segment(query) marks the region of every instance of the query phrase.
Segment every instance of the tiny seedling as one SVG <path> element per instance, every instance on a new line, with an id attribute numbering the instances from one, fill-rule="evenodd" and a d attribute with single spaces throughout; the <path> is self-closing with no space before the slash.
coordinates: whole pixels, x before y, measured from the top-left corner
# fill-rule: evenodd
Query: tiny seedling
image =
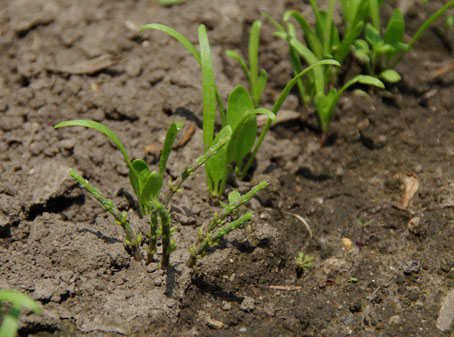
<path id="1" fill-rule="evenodd" d="M 151 171 L 147 163 L 141 159 L 130 160 L 123 145 L 115 133 L 103 124 L 88 120 L 72 120 L 57 124 L 55 128 L 70 126 L 82 126 L 94 129 L 106 135 L 120 150 L 129 169 L 129 177 L 132 188 L 137 197 L 141 216 L 150 215 L 150 229 L 147 237 L 148 241 L 146 248 L 146 263 L 151 263 L 157 250 L 157 241 L 160 236 L 162 243 L 162 250 L 161 267 L 166 268 L 170 262 L 170 256 L 176 247 L 172 236 L 176 228 L 172 226 L 169 208 L 170 202 L 175 193 L 179 192 L 184 181 L 195 173 L 198 168 L 204 164 L 230 141 L 230 135 L 219 135 L 204 154 L 184 169 L 176 179 L 168 182 L 168 189 L 163 198 L 159 199 L 168 159 L 178 132 L 183 126 L 183 122 L 173 122 L 168 129 L 160 158 L 158 171 Z M 232 213 L 264 188 L 268 183 L 262 182 L 243 196 L 235 191 L 231 192 L 229 202 L 224 215 L 219 217 L 215 216 L 213 220 L 214 225 L 207 230 L 204 237 L 211 246 L 219 241 L 222 237 L 251 219 L 252 215 L 250 212 L 240 216 Z M 125 245 L 130 248 L 134 257 L 137 261 L 141 260 L 140 246 L 143 239 L 142 234 L 138 234 L 132 229 L 126 212 L 120 212 L 110 199 L 103 196 L 100 191 L 74 171 L 70 169 L 70 175 L 101 204 L 103 208 L 113 215 L 117 224 L 121 226 L 126 234 Z M 205 253 L 206 246 L 202 245 L 197 257 Z"/>
<path id="2" fill-rule="evenodd" d="M 315 259 L 314 257 L 307 255 L 302 252 L 299 252 L 297 257 L 295 259 L 295 267 L 298 274 L 298 275 L 302 275 L 303 274 L 309 269 L 313 267 L 312 261 Z"/>
<path id="3" fill-rule="evenodd" d="M 403 15 L 399 8 L 395 9 L 386 26 L 383 35 L 381 33 L 381 26 L 379 13 L 380 5 L 380 0 L 369 0 L 371 23 L 366 24 L 365 31 L 365 39 L 360 39 L 356 40 L 353 46 L 353 50 L 356 57 L 366 65 L 369 73 L 391 83 L 400 81 L 401 76 L 394 68 L 403 58 L 414 45 L 421 36 L 431 25 L 436 20 L 445 13 L 448 8 L 454 6 L 454 1 L 450 1 L 443 6 L 425 21 L 413 36 L 408 44 L 404 42 L 405 28 L 405 24 Z"/>
<path id="4" fill-rule="evenodd" d="M 261 20 L 256 20 L 251 26 L 248 49 L 248 54 L 249 68 L 242 56 L 233 50 L 227 50 L 226 55 L 238 61 L 240 64 L 249 82 L 250 90 L 250 96 L 251 96 L 255 107 L 259 106 L 262 94 L 267 84 L 267 74 L 265 70 L 261 69 L 259 75 L 258 66 L 258 57 L 260 37 L 260 32 L 262 24 Z"/>
<path id="5" fill-rule="evenodd" d="M 361 32 L 364 24 L 358 17 L 363 17 L 365 9 L 359 2 L 343 2 L 344 11 L 348 12 L 346 23 L 346 31 L 341 41 L 339 35 L 332 18 L 335 0 L 330 0 L 328 12 L 319 10 L 315 0 L 310 0 L 316 19 L 315 30 L 313 30 L 301 14 L 295 11 L 289 11 L 284 14 L 284 20 L 286 24 L 287 30 L 268 14 L 263 13 L 278 31 L 274 34 L 288 43 L 290 51 L 290 60 L 295 73 L 302 69 L 302 58 L 308 65 L 314 65 L 323 58 L 333 58 L 340 66 L 348 54 L 353 43 Z M 337 71 L 331 67 L 317 67 L 311 76 L 307 77 L 305 81 L 298 80 L 297 85 L 303 105 L 313 102 L 319 118 L 321 130 L 324 138 L 328 130 L 333 113 L 339 99 L 349 87 L 357 83 L 384 88 L 383 82 L 373 77 L 366 75 L 356 75 L 339 89 L 330 86 L 337 84 Z M 293 17 L 300 26 L 304 34 L 306 45 L 297 39 L 295 26 L 289 21 Z M 357 18 L 352 14 L 357 12 Z"/>
<path id="6" fill-rule="evenodd" d="M 147 29 L 153 29 L 165 32 L 180 42 L 194 57 L 201 66 L 202 70 L 203 125 L 203 138 L 204 148 L 208 147 L 220 137 L 231 136 L 228 145 L 207 161 L 205 166 L 208 190 L 212 196 L 218 198 L 222 196 L 229 173 L 233 170 L 240 179 L 244 178 L 254 159 L 266 134 L 290 91 L 300 78 L 311 70 L 322 65 L 339 65 L 335 60 L 324 60 L 317 62 L 303 70 L 290 81 L 283 90 L 271 110 L 263 108 L 256 108 L 253 100 L 246 89 L 242 86 L 235 87 L 229 96 L 227 108 L 224 110 L 224 105 L 216 87 L 210 48 L 205 26 L 201 25 L 199 29 L 199 36 L 200 54 L 190 41 L 180 33 L 174 29 L 161 24 L 152 23 L 142 27 L 141 31 Z M 256 55 L 258 35 L 257 28 L 253 28 L 255 32 L 250 53 L 251 61 L 250 68 L 257 68 L 257 57 L 252 55 Z M 268 121 L 257 140 L 257 122 L 256 117 L 259 113 L 268 117 Z M 216 106 L 219 110 L 222 129 L 215 137 Z M 246 156 L 252 151 L 248 161 L 244 164 Z M 256 70 L 247 70 L 251 73 L 256 73 Z M 257 82 L 264 81 L 257 78 Z"/>
<path id="7" fill-rule="evenodd" d="M 374 222 L 374 219 L 368 221 L 364 223 L 359 219 L 357 218 L 354 219 L 361 228 L 361 234 L 358 248 L 359 248 L 360 252 L 363 246 L 363 240 L 365 229 L 365 227 L 369 226 L 370 224 Z"/>
<path id="8" fill-rule="evenodd" d="M 41 309 L 38 303 L 28 296 L 19 292 L 12 290 L 0 289 L 0 318 L 1 322 L 0 329 L 0 337 L 12 337 L 16 336 L 18 328 L 19 322 L 19 316 L 23 308 L 25 308 L 35 313 L 40 313 Z M 9 308 L 5 313 L 4 311 L 6 303 L 9 303 Z"/>

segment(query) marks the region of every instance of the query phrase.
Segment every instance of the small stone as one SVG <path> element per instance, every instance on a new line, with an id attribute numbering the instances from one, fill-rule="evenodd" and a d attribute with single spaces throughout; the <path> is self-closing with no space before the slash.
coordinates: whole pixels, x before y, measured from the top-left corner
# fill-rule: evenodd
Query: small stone
<path id="1" fill-rule="evenodd" d="M 413 261 L 408 261 L 404 266 L 403 270 L 405 275 L 410 275 L 410 274 L 419 272 L 419 271 L 421 267 L 421 262 L 417 260 L 411 260 Z"/>
<path id="2" fill-rule="evenodd" d="M 346 251 L 350 251 L 353 247 L 353 243 L 351 239 L 347 238 L 342 238 L 342 246 Z"/>
<path id="3" fill-rule="evenodd" d="M 436 326 L 439 330 L 444 331 L 445 331 L 449 329 L 454 318 L 454 290 L 451 290 L 445 297 L 442 302 L 438 317 L 436 324 Z"/>
<path id="4" fill-rule="evenodd" d="M 389 325 L 396 325 L 400 323 L 401 319 L 399 315 L 395 315 L 391 317 L 390 317 L 389 321 Z"/>
<path id="5" fill-rule="evenodd" d="M 362 306 L 360 302 L 354 302 L 349 305 L 349 310 L 353 313 L 362 311 L 361 310 Z"/>
<path id="6" fill-rule="evenodd" d="M 210 317 L 206 317 L 206 322 L 207 326 L 211 328 L 216 330 L 220 330 L 224 327 L 224 323 L 220 321 L 213 319 Z"/>
<path id="7" fill-rule="evenodd" d="M 354 316 L 350 313 L 348 313 L 345 317 L 341 319 L 341 320 L 343 324 L 348 326 L 349 325 L 354 321 Z"/>
<path id="8" fill-rule="evenodd" d="M 229 311 L 233 308 L 232 307 L 231 303 L 227 302 L 224 301 L 222 306 L 222 310 L 225 311 Z"/>
<path id="9" fill-rule="evenodd" d="M 255 308 L 255 300 L 251 297 L 246 296 L 243 300 L 240 306 L 240 309 L 246 312 L 252 312 Z"/>
<path id="10" fill-rule="evenodd" d="M 241 327 L 239 330 L 240 333 L 244 333 L 248 331 L 247 330 L 245 327 Z"/>

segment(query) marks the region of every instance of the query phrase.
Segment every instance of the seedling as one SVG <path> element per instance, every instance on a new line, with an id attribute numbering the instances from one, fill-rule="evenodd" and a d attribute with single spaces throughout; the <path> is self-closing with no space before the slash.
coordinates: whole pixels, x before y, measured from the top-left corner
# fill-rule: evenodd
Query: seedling
<path id="1" fill-rule="evenodd" d="M 166 7 L 175 5 L 183 3 L 186 0 L 159 0 L 157 1 L 160 6 Z"/>
<path id="2" fill-rule="evenodd" d="M 359 18 L 364 17 L 366 7 L 359 1 L 350 2 L 346 1 L 342 2 L 346 24 L 344 38 L 340 40 L 338 32 L 332 20 L 335 0 L 330 0 L 328 12 L 319 10 L 315 0 L 310 0 L 316 19 L 315 29 L 314 31 L 300 13 L 293 11 L 289 11 L 284 14 L 284 22 L 286 22 L 286 29 L 268 14 L 264 14 L 278 31 L 274 34 L 283 39 L 288 43 L 290 51 L 290 60 L 295 74 L 302 68 L 301 58 L 309 65 L 317 64 L 322 58 L 333 58 L 339 65 L 343 62 L 356 38 L 362 31 L 364 24 Z M 337 71 L 331 67 L 317 67 L 314 71 L 312 76 L 308 76 L 306 81 L 298 80 L 297 85 L 303 104 L 314 104 L 319 118 L 321 130 L 324 138 L 328 130 L 333 113 L 339 99 L 348 88 L 356 83 L 360 83 L 384 88 L 383 82 L 373 77 L 365 75 L 357 75 L 338 90 L 329 86 L 337 84 Z M 306 45 L 297 40 L 295 26 L 289 22 L 290 18 L 294 18 L 300 26 L 304 34 Z"/>
<path id="3" fill-rule="evenodd" d="M 312 262 L 315 258 L 308 255 L 306 255 L 302 252 L 299 252 L 297 257 L 295 259 L 295 267 L 298 275 L 302 275 L 303 274 L 309 269 L 313 266 Z"/>
<path id="4" fill-rule="evenodd" d="M 131 185 L 137 197 L 141 215 L 150 215 L 150 228 L 147 239 L 146 252 L 147 258 L 145 263 L 151 263 L 157 250 L 157 241 L 160 236 L 162 243 L 162 250 L 161 267 L 166 268 L 170 262 L 170 256 L 176 247 L 172 235 L 176 228 L 172 226 L 169 208 L 170 202 L 175 193 L 179 192 L 184 181 L 195 173 L 197 169 L 225 147 L 230 139 L 229 135 L 219 135 L 206 152 L 190 165 L 186 167 L 174 181 L 168 180 L 168 190 L 162 199 L 159 198 L 169 156 L 178 131 L 184 126 L 182 122 L 173 122 L 168 129 L 161 154 L 158 171 L 151 171 L 146 162 L 140 159 L 130 160 L 123 145 L 114 132 L 104 125 L 90 120 L 73 120 L 57 124 L 55 128 L 70 126 L 82 126 L 94 129 L 106 135 L 120 150 L 129 169 L 129 176 Z M 238 192 L 232 191 L 229 197 L 229 206 L 226 206 L 224 214 L 220 217 L 214 216 L 213 223 L 205 233 L 204 237 L 210 245 L 214 244 L 219 241 L 222 237 L 251 219 L 252 214 L 250 212 L 240 216 L 232 213 L 262 189 L 269 183 L 262 182 L 241 197 Z M 112 214 L 117 224 L 121 226 L 126 234 L 125 245 L 130 248 L 134 257 L 137 261 L 141 260 L 140 246 L 143 239 L 142 234 L 138 234 L 132 229 L 126 212 L 120 212 L 110 199 L 103 196 L 100 191 L 74 171 L 70 169 L 70 175 L 101 204 L 103 208 Z M 203 243 L 196 256 L 199 257 L 204 254 L 206 247 Z"/>
<path id="5" fill-rule="evenodd" d="M 146 162 L 142 159 L 130 160 L 122 143 L 112 130 L 100 123 L 88 120 L 73 120 L 57 124 L 55 128 L 70 126 L 82 126 L 94 129 L 106 135 L 120 150 L 129 169 L 129 177 L 132 188 L 137 197 L 141 215 L 143 216 L 151 214 L 150 231 L 148 235 L 147 256 L 147 262 L 150 263 L 156 251 L 156 244 L 158 236 L 162 237 L 163 253 L 161 263 L 162 267 L 168 267 L 170 255 L 175 248 L 175 244 L 171 237 L 175 228 L 171 227 L 170 216 L 168 210 L 170 201 L 174 194 L 179 191 L 183 182 L 189 177 L 212 156 L 228 143 L 229 137 L 221 137 L 200 157 L 191 165 L 186 167 L 176 180 L 168 182 L 169 187 L 162 203 L 159 199 L 162 184 L 169 156 L 178 131 L 184 126 L 182 122 L 173 122 L 168 129 L 161 154 L 158 171 L 151 171 Z M 71 169 L 70 175 L 77 181 L 108 211 L 113 215 L 117 224 L 121 226 L 126 234 L 125 245 L 130 248 L 135 259 L 139 261 L 142 259 L 139 248 L 142 241 L 142 235 L 135 232 L 130 226 L 126 212 L 121 213 L 110 200 L 104 197 L 97 189 Z"/>
<path id="6" fill-rule="evenodd" d="M 359 219 L 355 218 L 355 220 L 361 228 L 361 233 L 359 245 L 358 247 L 360 251 L 361 251 L 363 244 L 363 238 L 365 230 L 365 227 L 369 226 L 370 224 L 374 222 L 374 219 L 368 221 L 364 223 Z"/>
<path id="7" fill-rule="evenodd" d="M 216 88 L 210 48 L 205 26 L 201 25 L 199 29 L 199 36 L 200 54 L 190 41 L 180 33 L 173 29 L 164 25 L 152 23 L 142 27 L 141 31 L 145 29 L 153 29 L 165 32 L 180 42 L 194 57 L 201 66 L 202 70 L 203 123 L 203 139 L 204 147 L 207 148 L 220 137 L 231 136 L 228 145 L 207 161 L 205 166 L 208 190 L 213 197 L 220 197 L 223 193 L 229 172 L 234 171 L 240 179 L 244 178 L 265 136 L 292 87 L 297 83 L 298 79 L 314 68 L 323 65 L 339 65 L 335 60 L 325 60 L 317 62 L 299 73 L 289 82 L 282 92 L 271 110 L 255 107 L 253 99 L 243 86 L 238 86 L 229 94 L 227 109 L 225 110 L 220 96 Z M 253 28 L 255 32 L 250 53 L 251 61 L 251 69 L 257 67 L 257 57 L 251 55 L 256 55 L 258 35 L 257 28 Z M 268 117 L 267 123 L 257 141 L 257 114 L 262 114 Z M 214 138 L 216 114 L 216 106 L 218 107 L 222 128 Z M 245 158 L 252 150 L 252 154 L 245 164 Z M 260 89 L 263 81 L 259 78 L 257 84 Z M 256 70 L 247 70 L 252 74 Z"/>
<path id="8" fill-rule="evenodd" d="M 379 12 L 380 0 L 370 0 L 369 2 L 372 24 L 368 23 L 365 28 L 365 40 L 359 39 L 354 43 L 353 50 L 356 57 L 365 64 L 370 74 L 377 76 L 388 82 L 394 83 L 400 81 L 401 77 L 394 68 L 403 58 L 421 36 L 430 26 L 437 19 L 449 8 L 454 6 L 454 1 L 448 2 L 425 21 L 413 36 L 408 44 L 404 42 L 405 26 L 404 18 L 402 12 L 397 8 L 393 13 L 389 20 L 383 35 L 381 35 L 381 28 Z"/>
<path id="9" fill-rule="evenodd" d="M 19 292 L 11 290 L 5 290 L 1 289 L 0 292 L 0 319 L 2 319 L 0 327 L 0 337 L 12 337 L 16 336 L 19 323 L 19 316 L 23 308 L 25 308 L 38 314 L 42 310 L 38 303 L 28 296 Z M 3 312 L 4 308 L 4 303 L 9 303 L 10 305 L 9 310 L 5 313 Z"/>
<path id="10" fill-rule="evenodd" d="M 251 26 L 248 50 L 248 54 L 249 68 L 242 56 L 233 50 L 227 50 L 226 55 L 238 61 L 240 64 L 249 82 L 250 90 L 250 96 L 251 96 L 255 107 L 259 106 L 262 94 L 267 84 L 267 74 L 265 70 L 261 69 L 259 75 L 258 68 L 258 58 L 260 34 L 262 23 L 260 20 L 256 20 Z"/>

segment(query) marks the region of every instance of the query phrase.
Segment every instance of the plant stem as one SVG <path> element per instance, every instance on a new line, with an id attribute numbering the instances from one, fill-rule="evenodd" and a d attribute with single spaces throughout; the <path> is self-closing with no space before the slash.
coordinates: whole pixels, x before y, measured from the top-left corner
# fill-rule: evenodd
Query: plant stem
<path id="1" fill-rule="evenodd" d="M 197 258 L 202 256 L 205 252 L 208 247 L 213 245 L 217 243 L 221 238 L 229 233 L 234 230 L 240 227 L 245 223 L 249 221 L 252 217 L 252 212 L 248 212 L 242 216 L 238 219 L 232 222 L 225 225 L 219 229 L 212 236 L 209 232 L 201 241 L 200 239 L 191 252 L 190 258 L 186 262 L 187 267 L 192 268 Z M 208 229 L 209 225 L 205 228 Z"/>
<path id="2" fill-rule="evenodd" d="M 170 224 L 171 222 L 169 213 L 167 209 L 158 201 L 154 201 L 152 205 L 152 213 L 156 215 L 159 219 L 162 241 L 163 250 L 161 262 L 161 267 L 164 268 L 168 267 L 170 259 L 170 255 L 172 251 L 171 242 L 171 237 Z"/>
<path id="3" fill-rule="evenodd" d="M 139 247 L 141 239 L 140 238 L 131 227 L 128 220 L 126 212 L 120 212 L 110 199 L 107 198 L 102 195 L 101 192 L 78 174 L 74 170 L 70 169 L 69 174 L 88 192 L 99 202 L 101 203 L 102 207 L 110 213 L 115 219 L 117 224 L 121 226 L 126 234 L 125 244 L 131 248 L 134 257 L 136 261 L 141 261 L 142 258 L 140 252 Z"/>
<path id="4" fill-rule="evenodd" d="M 181 174 L 173 182 L 169 183 L 169 189 L 166 194 L 164 200 L 164 205 L 167 209 L 171 199 L 176 192 L 178 192 L 181 186 L 185 180 L 194 174 L 197 169 L 201 166 L 210 158 L 218 152 L 223 146 L 227 144 L 231 137 L 227 136 L 222 138 L 215 144 L 210 147 L 204 154 L 194 161 L 191 165 L 187 166 Z"/>
<path id="5" fill-rule="evenodd" d="M 157 239 L 157 233 L 159 222 L 158 218 L 158 214 L 156 212 L 152 211 L 151 213 L 150 224 L 149 241 L 147 249 L 147 259 L 146 264 L 148 264 L 152 262 L 153 258 L 153 256 L 156 252 L 157 248 L 156 249 Z"/>
<path id="6" fill-rule="evenodd" d="M 212 233 L 216 228 L 223 225 L 226 221 L 229 216 L 234 212 L 242 205 L 248 201 L 269 184 L 267 181 L 262 181 L 252 188 L 245 194 L 241 196 L 235 201 L 226 206 L 223 212 L 220 216 L 215 213 L 210 223 L 206 224 L 203 228 L 203 233 L 200 233 L 199 237 L 197 241 L 194 245 L 191 251 L 191 256 L 187 263 L 187 267 L 192 267 L 195 261 L 195 259 L 203 253 L 206 248 L 208 243 L 215 242 L 216 235 L 222 233 L 218 231 L 213 236 Z M 231 223 L 237 223 L 235 221 Z M 243 217 L 239 218 L 242 219 Z"/>

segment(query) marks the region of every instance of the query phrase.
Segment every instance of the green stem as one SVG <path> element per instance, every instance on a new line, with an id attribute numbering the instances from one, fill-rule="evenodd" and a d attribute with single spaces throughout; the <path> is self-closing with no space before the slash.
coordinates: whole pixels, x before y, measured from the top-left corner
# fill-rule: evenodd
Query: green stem
<path id="1" fill-rule="evenodd" d="M 99 202 L 101 203 L 102 207 L 110 213 L 115 219 L 117 224 L 121 226 L 126 234 L 126 239 L 125 241 L 126 245 L 130 247 L 133 255 L 137 262 L 142 260 L 139 248 L 140 243 L 141 239 L 135 232 L 131 227 L 128 220 L 126 212 L 120 212 L 110 199 L 107 198 L 102 195 L 101 192 L 78 174 L 74 170 L 70 169 L 69 174 L 88 192 Z"/>
<path id="2" fill-rule="evenodd" d="M 152 211 L 151 214 L 150 224 L 149 241 L 147 249 L 147 259 L 146 264 L 147 264 L 151 263 L 153 259 L 153 255 L 156 253 L 157 249 L 157 232 L 159 223 L 158 216 L 157 212 Z"/>
<path id="3" fill-rule="evenodd" d="M 176 192 L 178 192 L 181 186 L 185 180 L 194 174 L 196 170 L 202 166 L 205 162 L 219 151 L 223 146 L 227 144 L 231 137 L 227 136 L 220 139 L 217 143 L 213 145 L 201 156 L 194 161 L 191 165 L 186 167 L 182 173 L 174 181 L 169 184 L 169 189 L 166 194 L 164 200 L 164 205 L 167 209 L 171 199 Z"/>
<path id="4" fill-rule="evenodd" d="M 212 235 L 207 235 L 191 250 L 191 254 L 189 258 L 186 263 L 187 267 L 192 268 L 197 258 L 198 258 L 204 255 L 208 247 L 217 244 L 220 239 L 224 236 L 228 234 L 232 231 L 240 227 L 247 222 L 252 218 L 252 212 L 248 212 L 242 216 L 238 219 L 232 222 L 225 225 L 219 229 Z"/>

